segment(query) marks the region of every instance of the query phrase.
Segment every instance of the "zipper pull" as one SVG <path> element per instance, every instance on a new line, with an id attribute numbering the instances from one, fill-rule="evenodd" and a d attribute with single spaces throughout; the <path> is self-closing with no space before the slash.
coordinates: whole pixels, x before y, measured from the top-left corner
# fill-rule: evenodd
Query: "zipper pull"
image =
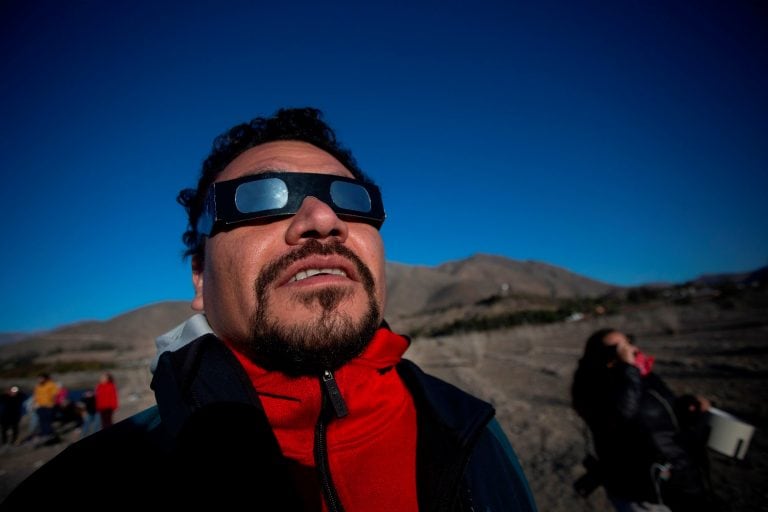
<path id="1" fill-rule="evenodd" d="M 324 390 L 332 405 L 337 418 L 342 418 L 348 415 L 348 410 L 337 383 L 331 371 L 325 370 L 321 377 Z"/>

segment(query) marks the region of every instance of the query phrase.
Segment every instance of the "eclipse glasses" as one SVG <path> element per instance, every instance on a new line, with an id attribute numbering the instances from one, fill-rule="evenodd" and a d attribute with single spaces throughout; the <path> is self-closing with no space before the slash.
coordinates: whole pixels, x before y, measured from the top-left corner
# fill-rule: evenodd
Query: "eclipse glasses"
<path id="1" fill-rule="evenodd" d="M 375 185 L 336 175 L 292 172 L 267 172 L 210 184 L 202 212 L 197 224 L 197 230 L 201 234 L 210 236 L 221 230 L 226 230 L 251 221 L 271 221 L 296 214 L 307 196 L 315 197 L 330 206 L 337 215 L 356 221 L 366 222 L 379 229 L 386 218 L 379 188 Z"/>

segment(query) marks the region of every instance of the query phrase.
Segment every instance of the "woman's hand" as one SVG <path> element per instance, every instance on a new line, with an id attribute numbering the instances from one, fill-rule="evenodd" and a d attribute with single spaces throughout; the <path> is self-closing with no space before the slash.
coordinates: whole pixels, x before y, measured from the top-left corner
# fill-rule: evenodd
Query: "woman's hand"
<path id="1" fill-rule="evenodd" d="M 709 400 L 707 398 L 699 396 L 695 396 L 696 400 L 698 401 L 698 405 L 699 411 L 704 412 L 706 412 L 710 410 L 711 404 Z"/>
<path id="2" fill-rule="evenodd" d="M 633 365 L 635 364 L 635 354 L 637 349 L 632 345 L 628 343 L 619 343 L 617 346 L 617 355 L 620 360 L 628 364 Z"/>

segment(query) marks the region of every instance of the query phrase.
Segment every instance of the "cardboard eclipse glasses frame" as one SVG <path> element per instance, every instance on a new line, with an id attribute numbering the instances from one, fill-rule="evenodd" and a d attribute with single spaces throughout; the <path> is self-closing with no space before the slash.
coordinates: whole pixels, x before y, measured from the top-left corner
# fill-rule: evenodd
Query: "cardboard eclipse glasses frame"
<path id="1" fill-rule="evenodd" d="M 270 221 L 296 214 L 307 196 L 315 197 L 328 205 L 341 217 L 368 223 L 379 229 L 386 218 L 379 188 L 372 184 L 341 176 L 325 174 L 272 171 L 211 184 L 206 195 L 203 211 L 197 223 L 197 229 L 200 234 L 210 236 L 219 231 L 231 229 L 245 223 L 256 221 Z"/>

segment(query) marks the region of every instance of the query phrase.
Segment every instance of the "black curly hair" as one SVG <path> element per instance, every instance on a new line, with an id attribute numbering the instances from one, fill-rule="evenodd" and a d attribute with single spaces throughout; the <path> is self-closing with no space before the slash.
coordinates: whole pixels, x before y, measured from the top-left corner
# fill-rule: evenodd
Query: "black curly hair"
<path id="1" fill-rule="evenodd" d="M 246 123 L 238 124 L 214 139 L 212 150 L 208 157 L 204 160 L 197 188 L 187 188 L 180 191 L 176 201 L 186 209 L 188 217 L 188 226 L 181 239 L 187 248 L 184 254 L 185 258 L 191 256 L 201 258 L 203 253 L 205 237 L 198 232 L 197 223 L 202 211 L 206 193 L 218 174 L 239 155 L 249 149 L 262 144 L 275 141 L 290 140 L 307 142 L 330 154 L 349 170 L 357 180 L 367 183 L 373 183 L 359 167 L 351 152 L 338 141 L 332 128 L 324 121 L 322 112 L 318 109 L 310 107 L 302 108 L 281 108 L 270 117 L 257 117 Z"/>

